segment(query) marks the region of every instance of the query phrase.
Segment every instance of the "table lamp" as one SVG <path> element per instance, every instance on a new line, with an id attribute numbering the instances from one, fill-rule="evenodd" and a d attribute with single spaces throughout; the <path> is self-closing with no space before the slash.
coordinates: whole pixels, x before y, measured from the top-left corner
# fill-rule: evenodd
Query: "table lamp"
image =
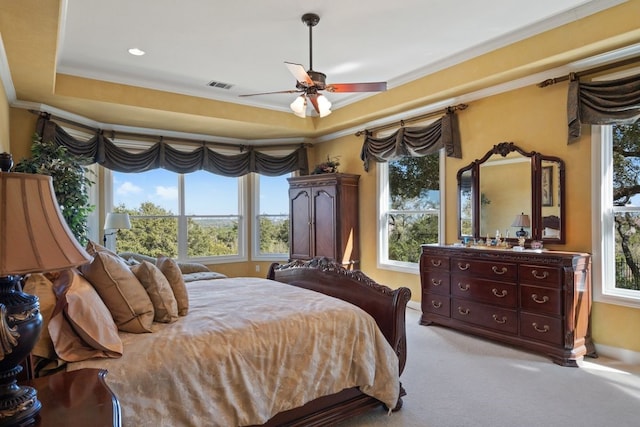
<path id="1" fill-rule="evenodd" d="M 38 297 L 22 292 L 23 276 L 30 273 L 40 273 L 71 268 L 88 262 L 91 258 L 74 237 L 64 219 L 56 200 L 50 176 L 9 172 L 13 163 L 10 153 L 0 153 L 0 160 L 0 426 L 29 425 L 41 408 L 35 388 L 17 385 L 16 377 L 23 369 L 21 364 L 36 344 L 42 328 Z"/>
<path id="2" fill-rule="evenodd" d="M 521 215 L 517 215 L 514 221 L 511 226 L 514 227 L 520 227 L 520 230 L 516 231 L 516 236 L 520 238 L 521 237 L 527 237 L 528 233 L 524 228 L 525 227 L 530 227 L 530 220 L 529 215 L 525 215 L 524 213 L 519 214 Z"/>
<path id="3" fill-rule="evenodd" d="M 118 230 L 123 229 L 131 229 L 131 225 L 129 215 L 128 213 L 114 213 L 110 212 L 112 213 L 107 213 L 103 230 L 116 230 L 110 233 L 104 233 L 103 240 L 103 245 L 106 246 L 107 236 L 117 234 Z"/>

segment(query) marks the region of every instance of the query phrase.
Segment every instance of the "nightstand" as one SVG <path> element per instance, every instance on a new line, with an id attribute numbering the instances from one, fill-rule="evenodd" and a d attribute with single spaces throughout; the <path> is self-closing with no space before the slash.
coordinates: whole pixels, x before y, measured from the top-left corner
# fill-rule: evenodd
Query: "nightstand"
<path id="1" fill-rule="evenodd" d="M 24 383 L 36 388 L 38 398 L 42 404 L 42 408 L 37 417 L 34 427 L 82 427 L 86 426 L 105 427 L 121 427 L 121 421 L 120 406 L 116 396 L 105 383 L 106 370 L 92 369 L 82 369 L 75 371 L 58 373 L 48 376 L 37 378 Z"/>

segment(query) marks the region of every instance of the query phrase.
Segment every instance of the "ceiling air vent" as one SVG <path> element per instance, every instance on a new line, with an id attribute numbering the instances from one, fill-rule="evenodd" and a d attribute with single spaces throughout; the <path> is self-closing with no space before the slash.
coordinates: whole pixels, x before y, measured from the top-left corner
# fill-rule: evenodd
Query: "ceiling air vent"
<path id="1" fill-rule="evenodd" d="M 216 81 L 210 81 L 207 85 L 211 87 L 223 89 L 229 89 L 234 85 L 230 84 Z"/>

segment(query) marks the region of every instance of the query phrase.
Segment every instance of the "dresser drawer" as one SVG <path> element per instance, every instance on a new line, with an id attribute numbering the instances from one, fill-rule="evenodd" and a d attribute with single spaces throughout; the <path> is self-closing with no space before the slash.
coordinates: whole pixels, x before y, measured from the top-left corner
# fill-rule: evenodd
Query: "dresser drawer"
<path id="1" fill-rule="evenodd" d="M 513 310 L 497 307 L 456 298 L 452 298 L 451 317 L 458 320 L 510 334 L 517 334 L 518 329 L 517 312 Z"/>
<path id="2" fill-rule="evenodd" d="M 556 345 L 563 345 L 563 335 L 561 319 L 528 313 L 521 312 L 520 327 L 520 333 L 522 336 Z"/>
<path id="3" fill-rule="evenodd" d="M 554 316 L 561 316 L 562 312 L 562 302 L 560 289 L 556 289 L 525 285 L 520 285 L 520 303 L 522 310 L 532 312 L 551 315 Z"/>
<path id="4" fill-rule="evenodd" d="M 458 273 L 467 274 L 478 277 L 477 276 L 495 280 L 508 281 L 515 281 L 517 278 L 518 269 L 516 264 L 497 261 L 479 261 L 467 259 L 455 258 L 451 258 L 451 273 Z"/>
<path id="5" fill-rule="evenodd" d="M 561 284 L 562 276 L 562 270 L 557 268 L 534 265 L 520 265 L 519 269 L 520 283 L 559 288 Z"/>
<path id="6" fill-rule="evenodd" d="M 446 317 L 450 317 L 450 297 L 431 293 L 423 293 L 422 298 L 422 309 L 423 313 L 428 313 L 435 314 Z"/>
<path id="7" fill-rule="evenodd" d="M 420 270 L 424 271 L 436 269 L 447 271 L 449 271 L 450 263 L 450 258 L 446 256 L 433 255 L 429 254 L 422 254 L 420 260 Z"/>
<path id="8" fill-rule="evenodd" d="M 480 279 L 461 274 L 451 275 L 451 294 L 455 297 L 466 298 L 488 303 L 494 305 L 511 308 L 516 308 L 518 299 L 517 290 L 517 286 L 513 283 L 505 283 L 484 279 Z"/>
<path id="9" fill-rule="evenodd" d="M 422 288 L 423 292 L 430 292 L 448 295 L 450 292 L 449 280 L 450 276 L 448 272 L 437 270 L 431 271 L 423 271 L 421 274 L 421 280 Z"/>

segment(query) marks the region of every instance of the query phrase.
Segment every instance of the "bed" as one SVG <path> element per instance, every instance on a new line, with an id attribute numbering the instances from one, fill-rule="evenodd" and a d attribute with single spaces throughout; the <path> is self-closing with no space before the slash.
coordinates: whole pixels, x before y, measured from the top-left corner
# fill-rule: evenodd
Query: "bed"
<path id="1" fill-rule="evenodd" d="M 222 278 L 211 280 L 197 280 L 188 283 L 189 313 L 172 323 L 153 322 L 150 333 L 117 332 L 123 344 L 121 354 L 66 363 L 65 369 L 69 371 L 85 368 L 107 369 L 107 384 L 120 399 L 124 426 L 268 425 L 314 426 L 333 424 L 357 414 L 381 406 L 390 412 L 401 408 L 404 391 L 399 378 L 406 362 L 405 308 L 411 294 L 408 288 L 391 289 L 378 284 L 359 271 L 352 271 L 326 259 L 272 265 L 267 278 Z"/>

